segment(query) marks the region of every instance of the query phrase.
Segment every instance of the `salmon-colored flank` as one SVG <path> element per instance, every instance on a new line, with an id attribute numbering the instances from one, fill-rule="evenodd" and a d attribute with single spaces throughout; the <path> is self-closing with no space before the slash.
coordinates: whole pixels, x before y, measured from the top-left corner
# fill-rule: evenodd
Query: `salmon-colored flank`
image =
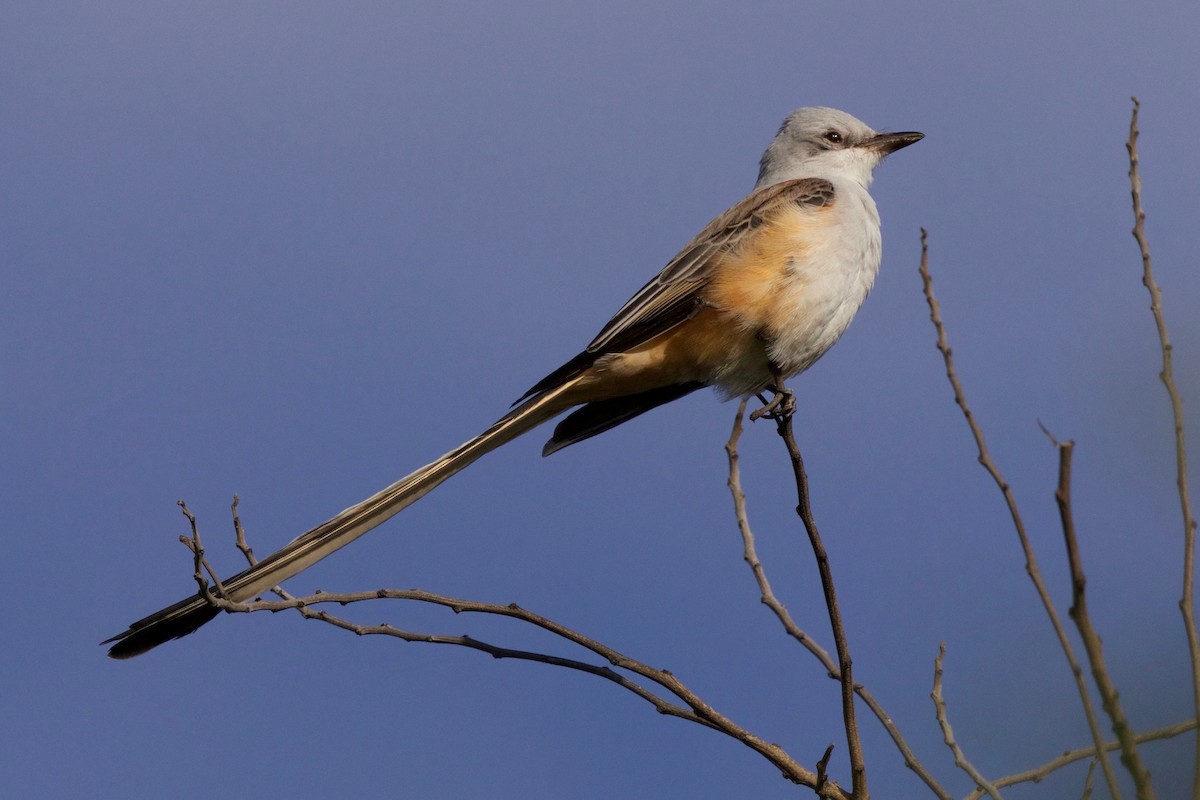
<path id="1" fill-rule="evenodd" d="M 830 206 L 815 208 L 786 202 L 769 209 L 767 218 L 714 261 L 711 281 L 702 293 L 703 307 L 689 320 L 629 351 L 605 355 L 586 371 L 562 398 L 564 406 L 638 393 L 662 386 L 713 378 L 730 365 L 761 361 L 766 368 L 765 346 L 771 332 L 782 327 L 795 307 L 795 292 L 802 287 L 790 268 L 793 262 L 804 258 L 816 231 L 829 220 Z"/>

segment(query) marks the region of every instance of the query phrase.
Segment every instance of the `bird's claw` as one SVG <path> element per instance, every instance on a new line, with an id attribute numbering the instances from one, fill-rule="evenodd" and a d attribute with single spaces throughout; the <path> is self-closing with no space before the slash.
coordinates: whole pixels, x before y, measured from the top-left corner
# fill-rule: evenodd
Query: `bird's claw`
<path id="1" fill-rule="evenodd" d="M 768 400 L 762 393 L 757 394 L 758 398 L 764 405 L 750 414 L 750 420 L 755 421 L 762 418 L 773 419 L 779 419 L 792 415 L 796 409 L 794 394 L 790 389 L 785 388 L 781 389 L 769 386 L 774 395 Z"/>

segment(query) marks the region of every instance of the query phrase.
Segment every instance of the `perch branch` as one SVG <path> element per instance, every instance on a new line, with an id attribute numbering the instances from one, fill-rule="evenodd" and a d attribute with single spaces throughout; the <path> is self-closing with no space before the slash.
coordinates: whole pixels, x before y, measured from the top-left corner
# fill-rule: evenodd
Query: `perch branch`
<path id="1" fill-rule="evenodd" d="M 855 712 L 855 693 L 852 672 L 852 661 L 837 599 L 835 586 L 829 560 L 812 513 L 808 483 L 802 457 L 794 435 L 793 422 L 795 407 L 794 395 L 784 386 L 783 376 L 773 369 L 775 398 L 767 404 L 764 416 L 775 421 L 778 433 L 784 442 L 792 465 L 798 496 L 796 512 L 801 519 L 809 538 L 817 564 L 838 658 L 838 672 L 842 698 L 843 717 L 852 776 L 852 796 L 858 800 L 869 799 L 863 753 Z"/>
<path id="2" fill-rule="evenodd" d="M 745 495 L 741 483 L 738 446 L 744 428 L 743 423 L 748 399 L 743 399 L 737 408 L 730 436 L 725 448 L 729 464 L 728 486 L 731 492 L 737 524 L 743 543 L 743 557 L 752 572 L 761 595 L 761 602 L 773 612 L 787 633 L 819 660 L 830 678 L 841 681 L 841 677 L 837 665 L 827 651 L 798 626 L 783 603 L 776 597 L 757 553 L 755 537 L 749 522 Z M 892 719 L 871 692 L 860 683 L 854 682 L 854 690 L 881 723 L 903 756 L 905 765 L 921 778 L 939 800 L 953 800 L 953 796 L 942 787 L 917 758 Z"/>

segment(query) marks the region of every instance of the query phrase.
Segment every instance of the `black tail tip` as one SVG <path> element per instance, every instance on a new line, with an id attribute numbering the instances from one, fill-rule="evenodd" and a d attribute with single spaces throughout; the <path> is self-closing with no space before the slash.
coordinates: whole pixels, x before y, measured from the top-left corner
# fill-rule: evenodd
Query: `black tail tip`
<path id="1" fill-rule="evenodd" d="M 107 651 L 110 658 L 121 660 L 129 659 L 142 654 L 161 644 L 191 634 L 219 614 L 219 609 L 211 605 L 205 603 L 197 607 L 187 609 L 180 612 L 172 607 L 135 623 L 127 630 L 101 643 L 101 644 L 116 643 Z"/>

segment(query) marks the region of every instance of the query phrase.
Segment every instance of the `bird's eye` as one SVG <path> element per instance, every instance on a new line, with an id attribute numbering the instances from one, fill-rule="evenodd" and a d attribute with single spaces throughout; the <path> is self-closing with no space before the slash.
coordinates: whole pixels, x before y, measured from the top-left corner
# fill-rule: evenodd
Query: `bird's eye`
<path id="1" fill-rule="evenodd" d="M 833 144 L 840 144 L 844 141 L 842 136 L 837 130 L 829 130 L 823 134 L 823 138 L 827 141 Z"/>

